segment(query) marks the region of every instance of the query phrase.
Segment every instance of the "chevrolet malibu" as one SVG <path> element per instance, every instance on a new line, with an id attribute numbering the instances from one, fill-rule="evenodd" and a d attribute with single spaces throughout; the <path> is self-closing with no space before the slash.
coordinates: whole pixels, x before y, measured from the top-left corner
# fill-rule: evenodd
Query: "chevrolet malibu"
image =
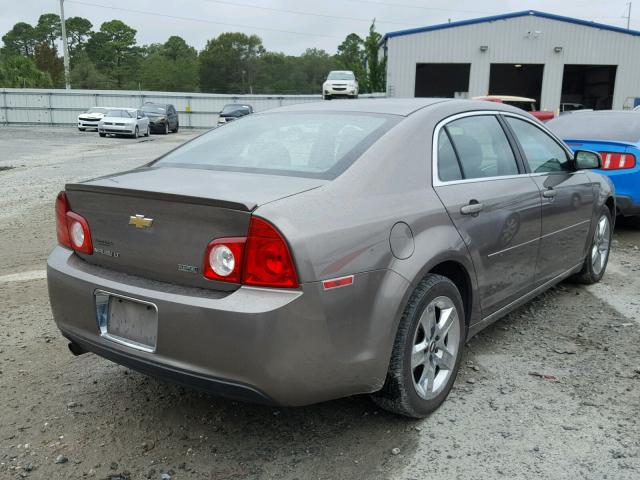
<path id="1" fill-rule="evenodd" d="M 252 115 L 202 135 L 139 169 L 66 186 L 56 203 L 58 245 L 48 258 L 48 288 L 55 321 L 75 354 L 92 352 L 135 369 L 237 399 L 290 406 L 303 405 L 366 392 L 382 407 L 410 417 L 423 417 L 442 404 L 455 379 L 467 338 L 566 277 L 591 284 L 603 278 L 609 253 L 615 199 L 608 179 L 589 170 L 600 166 L 599 154 L 581 150 L 574 153 L 531 116 L 515 107 L 478 101 L 434 99 L 378 100 L 295 105 Z"/>

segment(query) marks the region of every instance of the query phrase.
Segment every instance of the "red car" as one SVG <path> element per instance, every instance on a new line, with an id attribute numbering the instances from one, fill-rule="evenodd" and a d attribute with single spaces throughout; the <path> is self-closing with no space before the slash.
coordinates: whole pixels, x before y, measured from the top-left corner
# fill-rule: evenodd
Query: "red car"
<path id="1" fill-rule="evenodd" d="M 499 103 L 503 103 L 520 108 L 528 112 L 539 120 L 545 122 L 554 118 L 555 116 L 553 112 L 536 110 L 536 100 L 531 98 L 505 95 L 488 95 L 486 96 L 474 97 L 473 100 L 484 100 Z"/>

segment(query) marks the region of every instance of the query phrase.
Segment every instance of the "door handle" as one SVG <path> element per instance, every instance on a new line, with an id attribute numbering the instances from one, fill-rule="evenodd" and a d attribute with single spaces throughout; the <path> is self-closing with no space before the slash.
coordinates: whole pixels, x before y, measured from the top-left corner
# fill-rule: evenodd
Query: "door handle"
<path id="1" fill-rule="evenodd" d="M 475 216 L 479 214 L 483 210 L 484 206 L 483 204 L 478 202 L 475 200 L 471 200 L 468 205 L 465 205 L 460 208 L 460 213 L 463 215 L 470 215 Z"/>
<path id="2" fill-rule="evenodd" d="M 545 198 L 552 199 L 557 195 L 557 191 L 552 188 L 548 188 L 548 189 L 543 191 L 541 195 Z"/>

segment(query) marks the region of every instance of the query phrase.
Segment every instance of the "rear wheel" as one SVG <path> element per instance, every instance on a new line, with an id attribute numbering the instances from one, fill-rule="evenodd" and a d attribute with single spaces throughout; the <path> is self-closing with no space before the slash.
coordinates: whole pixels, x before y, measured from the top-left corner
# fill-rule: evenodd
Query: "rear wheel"
<path id="1" fill-rule="evenodd" d="M 177 133 L 179 129 L 179 123 L 176 122 L 175 130 L 174 128 L 172 131 L 172 132 Z"/>
<path id="2" fill-rule="evenodd" d="M 99 132 L 99 136 L 101 137 L 105 137 L 106 135 L 106 133 Z"/>
<path id="3" fill-rule="evenodd" d="M 464 311 L 461 297 L 456 285 L 444 276 L 429 274 L 416 288 L 403 314 L 398 328 L 386 381 L 381 391 L 372 395 L 374 402 L 384 409 L 403 415 L 416 418 L 423 418 L 440 406 L 447 396 L 455 380 L 462 355 L 466 331 L 464 320 Z"/>
<path id="4" fill-rule="evenodd" d="M 599 282 L 604 275 L 608 263 L 612 234 L 612 230 L 611 213 L 607 207 L 603 207 L 599 216 L 589 248 L 587 256 L 580 272 L 573 276 L 570 280 L 585 284 L 591 284 Z"/>

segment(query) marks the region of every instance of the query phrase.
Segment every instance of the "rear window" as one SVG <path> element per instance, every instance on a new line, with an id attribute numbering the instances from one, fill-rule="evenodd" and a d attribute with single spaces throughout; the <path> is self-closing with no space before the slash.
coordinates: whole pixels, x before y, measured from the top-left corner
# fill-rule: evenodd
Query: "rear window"
<path id="1" fill-rule="evenodd" d="M 155 167 L 176 166 L 257 173 L 279 174 L 327 179 L 333 179 L 347 168 L 378 138 L 401 118 L 396 116 L 360 113 L 270 113 L 248 116 L 207 133 L 171 152 L 154 163 Z"/>
<path id="2" fill-rule="evenodd" d="M 625 113 L 611 112 L 577 112 L 568 115 L 564 115 L 549 121 L 545 125 L 559 137 L 565 140 L 602 140 L 630 142 L 640 142 L 640 113 L 629 112 Z"/>

